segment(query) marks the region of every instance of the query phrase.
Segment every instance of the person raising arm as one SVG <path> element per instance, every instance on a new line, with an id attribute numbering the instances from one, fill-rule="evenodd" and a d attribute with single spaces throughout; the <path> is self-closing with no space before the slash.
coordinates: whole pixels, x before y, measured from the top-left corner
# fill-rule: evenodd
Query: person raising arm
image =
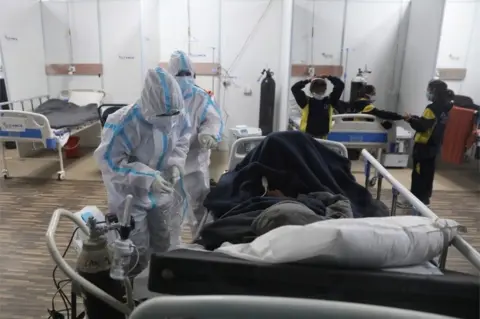
<path id="1" fill-rule="evenodd" d="M 302 110 L 302 115 L 300 125 L 300 131 L 305 132 L 316 138 L 326 139 L 331 128 L 333 109 L 337 108 L 338 102 L 344 90 L 344 84 L 342 80 L 336 77 L 323 75 L 319 77 L 300 81 L 294 84 L 291 89 L 293 95 L 297 103 Z M 326 79 L 330 81 L 334 87 L 329 96 L 325 96 L 327 86 Z M 307 96 L 304 90 L 307 84 L 310 84 L 310 92 L 312 96 Z"/>

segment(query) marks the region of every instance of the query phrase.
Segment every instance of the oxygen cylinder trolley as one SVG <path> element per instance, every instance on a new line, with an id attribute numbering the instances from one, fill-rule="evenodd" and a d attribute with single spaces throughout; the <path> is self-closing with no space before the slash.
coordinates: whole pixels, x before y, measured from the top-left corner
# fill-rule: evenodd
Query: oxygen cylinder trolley
<path id="1" fill-rule="evenodd" d="M 84 300 L 85 311 L 88 318 L 93 319 L 107 318 L 112 319 L 124 319 L 130 315 L 134 307 L 131 284 L 128 274 L 132 267 L 132 257 L 137 250 L 137 260 L 139 252 L 128 237 L 135 226 L 130 214 L 132 203 L 132 196 L 128 194 L 125 204 L 125 209 L 122 215 L 118 217 L 118 222 L 104 224 L 98 223 L 93 216 L 89 217 L 86 224 L 82 219 L 71 212 L 63 209 L 58 209 L 54 212 L 46 234 L 48 248 L 52 258 L 61 270 L 81 289 Z M 66 217 L 76 224 L 81 232 L 86 235 L 76 265 L 76 271 L 64 260 L 58 249 L 54 238 L 60 217 Z M 106 234 L 112 230 L 117 231 L 120 236 L 112 243 L 107 240 Z"/>

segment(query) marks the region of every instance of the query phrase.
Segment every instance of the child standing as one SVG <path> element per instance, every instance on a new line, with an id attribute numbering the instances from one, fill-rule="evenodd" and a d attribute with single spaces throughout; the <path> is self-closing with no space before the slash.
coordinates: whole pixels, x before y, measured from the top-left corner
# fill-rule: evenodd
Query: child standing
<path id="1" fill-rule="evenodd" d="M 428 84 L 426 96 L 430 102 L 425 109 L 422 116 L 414 116 L 407 114 L 405 119 L 416 132 L 414 137 L 413 160 L 413 168 L 411 178 L 411 192 L 421 201 L 426 205 L 430 205 L 430 199 L 432 195 L 436 157 L 440 150 L 443 141 L 443 137 L 449 113 L 453 106 L 454 93 L 450 90 L 445 82 L 438 80 L 433 80 Z"/>

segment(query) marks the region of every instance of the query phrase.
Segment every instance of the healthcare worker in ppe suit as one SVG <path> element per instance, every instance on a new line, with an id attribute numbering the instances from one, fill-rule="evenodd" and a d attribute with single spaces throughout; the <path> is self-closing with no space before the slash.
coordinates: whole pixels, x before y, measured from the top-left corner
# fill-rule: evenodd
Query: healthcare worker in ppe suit
<path id="1" fill-rule="evenodd" d="M 135 221 L 135 228 L 130 236 L 139 253 L 139 264 L 134 272 L 140 271 L 147 266 L 150 253 L 165 252 L 179 241 L 181 222 L 180 210 L 175 207 L 175 193 L 172 187 L 180 180 L 187 155 L 190 139 L 190 122 L 184 111 L 184 103 L 179 85 L 171 75 L 160 67 L 148 71 L 141 96 L 135 104 L 124 107 L 108 117 L 102 133 L 101 142 L 94 155 L 99 164 L 107 191 L 109 211 L 116 213 L 120 216 L 124 209 L 125 199 L 128 194 L 133 194 L 133 204 L 132 215 Z"/>
<path id="2" fill-rule="evenodd" d="M 223 132 L 223 123 L 220 109 L 207 92 L 195 85 L 193 66 L 188 56 L 184 52 L 176 51 L 172 55 L 168 67 L 168 71 L 174 75 L 180 86 L 185 103 L 186 112 L 189 116 L 192 126 L 192 135 L 188 154 L 185 167 L 185 175 L 184 179 L 185 187 L 190 197 L 190 206 L 195 216 L 197 221 L 201 220 L 205 210 L 203 206 L 203 202 L 210 189 L 209 165 L 210 161 L 210 149 L 214 148 L 221 139 Z"/>

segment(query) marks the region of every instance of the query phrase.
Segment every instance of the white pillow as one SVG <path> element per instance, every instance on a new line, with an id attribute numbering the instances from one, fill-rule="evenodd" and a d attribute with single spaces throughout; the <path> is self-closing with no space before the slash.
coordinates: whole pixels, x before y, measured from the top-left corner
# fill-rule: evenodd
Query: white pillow
<path id="1" fill-rule="evenodd" d="M 409 216 L 349 219 L 335 219 L 318 222 L 303 226 L 284 226 L 273 230 L 257 238 L 249 244 L 238 244 L 234 245 L 226 243 L 215 251 L 239 258 L 266 263 L 282 263 L 303 261 L 307 263 L 324 264 L 334 264 L 340 266 L 374 268 L 400 267 L 416 265 L 429 261 L 441 254 L 443 247 L 452 240 L 457 233 L 458 224 L 454 220 L 442 219 L 433 220 L 425 217 Z"/>
<path id="2" fill-rule="evenodd" d="M 75 104 L 79 106 L 85 106 L 89 104 L 95 104 L 100 105 L 104 97 L 104 93 L 100 91 L 89 91 L 75 90 L 71 90 L 69 96 L 69 102 Z"/>

